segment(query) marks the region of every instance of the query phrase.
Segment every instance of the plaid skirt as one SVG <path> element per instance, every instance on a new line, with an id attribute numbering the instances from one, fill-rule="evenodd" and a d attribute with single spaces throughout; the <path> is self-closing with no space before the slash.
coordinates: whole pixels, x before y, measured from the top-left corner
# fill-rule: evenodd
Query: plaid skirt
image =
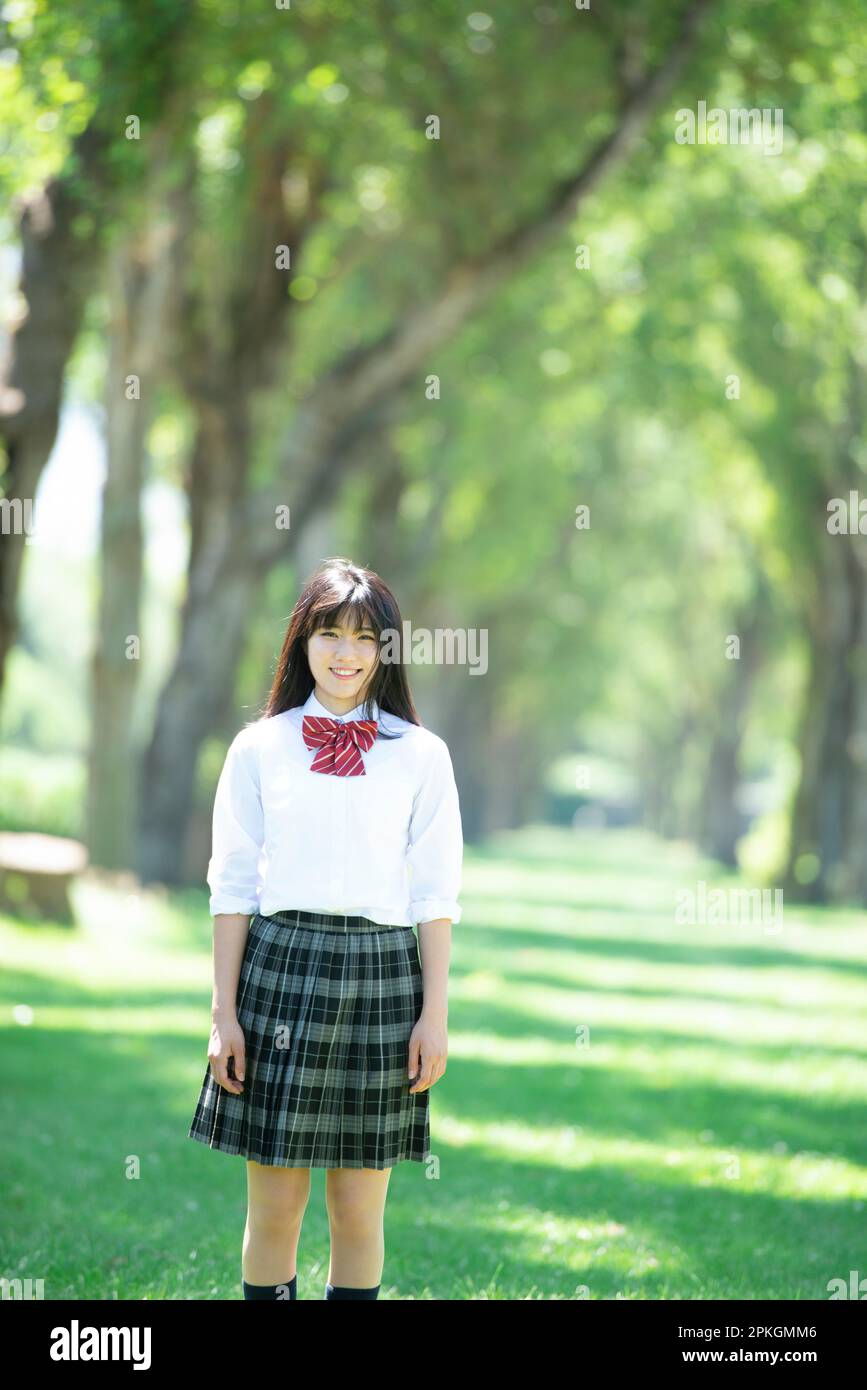
<path id="1" fill-rule="evenodd" d="M 383 926 L 363 917 L 290 910 L 252 916 L 238 983 L 236 1010 L 247 1048 L 243 1094 L 234 1095 L 215 1082 L 207 1066 L 188 1136 L 215 1148 L 271 1166 L 386 1169 L 403 1160 L 424 1161 L 430 1153 L 429 1090 L 409 1094 L 408 1043 L 423 1004 L 423 980 L 416 936 L 412 926 Z"/>

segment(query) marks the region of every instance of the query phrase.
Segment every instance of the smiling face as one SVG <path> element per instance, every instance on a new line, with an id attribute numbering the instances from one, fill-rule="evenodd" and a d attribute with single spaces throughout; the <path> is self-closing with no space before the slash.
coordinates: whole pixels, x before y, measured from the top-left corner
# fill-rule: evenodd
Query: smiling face
<path id="1" fill-rule="evenodd" d="M 315 682 L 314 691 L 317 699 L 334 714 L 345 714 L 363 701 L 379 655 L 379 644 L 376 630 L 369 625 L 356 629 L 349 625 L 348 617 L 344 616 L 333 625 L 317 627 L 311 634 L 307 643 L 308 662 Z"/>

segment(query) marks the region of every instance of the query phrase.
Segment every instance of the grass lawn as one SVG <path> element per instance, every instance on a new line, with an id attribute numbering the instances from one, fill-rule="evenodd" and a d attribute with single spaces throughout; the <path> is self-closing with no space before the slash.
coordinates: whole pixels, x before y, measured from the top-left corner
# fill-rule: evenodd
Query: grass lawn
<path id="1" fill-rule="evenodd" d="M 780 933 L 756 924 L 680 925 L 675 915 L 675 894 L 701 880 L 724 887 L 737 884 L 681 846 L 634 831 L 596 832 L 536 826 L 465 851 L 464 920 L 453 928 L 448 1073 L 431 1091 L 432 1166 L 406 1162 L 393 1169 L 386 1210 L 386 1257 L 380 1299 L 828 1299 L 828 1281 L 864 1268 L 867 1132 L 864 988 L 867 966 L 864 912 L 788 906 Z M 0 920 L 0 1023 L 3 1029 L 2 1152 L 4 1208 L 0 1276 L 44 1279 L 45 1299 L 238 1299 L 246 1188 L 244 1160 L 195 1143 L 186 1134 L 206 1064 L 211 975 L 211 928 L 205 892 L 132 896 L 88 878 L 75 889 L 80 927 L 70 930 Z M 298 1260 L 298 1298 L 322 1300 L 329 1262 L 323 1169 L 314 1169 Z"/>

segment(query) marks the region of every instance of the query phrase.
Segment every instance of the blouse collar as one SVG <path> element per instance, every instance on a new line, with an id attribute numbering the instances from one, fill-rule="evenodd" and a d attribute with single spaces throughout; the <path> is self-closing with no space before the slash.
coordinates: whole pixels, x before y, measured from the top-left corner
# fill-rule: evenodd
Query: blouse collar
<path id="1" fill-rule="evenodd" d="M 322 717 L 336 719 L 342 722 L 363 718 L 364 701 L 343 715 L 336 715 L 331 711 L 325 708 L 317 698 L 312 690 L 302 708 L 304 714 L 310 714 Z M 378 721 L 380 712 L 378 704 L 374 699 L 371 706 L 372 710 L 372 717 Z"/>

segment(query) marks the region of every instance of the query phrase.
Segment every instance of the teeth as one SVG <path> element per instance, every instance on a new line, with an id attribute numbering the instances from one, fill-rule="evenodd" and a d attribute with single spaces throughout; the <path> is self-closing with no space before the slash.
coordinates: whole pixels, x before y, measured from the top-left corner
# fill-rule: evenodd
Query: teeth
<path id="1" fill-rule="evenodd" d="M 357 673 L 356 669 L 344 668 L 331 668 L 334 673 L 340 675 L 353 675 Z"/>

